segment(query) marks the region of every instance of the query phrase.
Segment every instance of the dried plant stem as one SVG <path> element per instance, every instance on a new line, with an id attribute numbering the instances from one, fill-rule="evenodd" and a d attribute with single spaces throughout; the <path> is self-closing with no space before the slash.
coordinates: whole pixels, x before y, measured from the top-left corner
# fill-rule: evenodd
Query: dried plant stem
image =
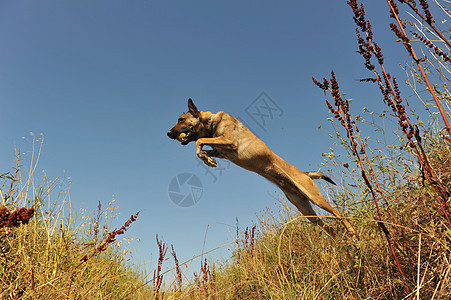
<path id="1" fill-rule="evenodd" d="M 451 222 L 450 218 L 451 214 L 451 208 L 447 201 L 449 194 L 448 189 L 440 183 L 433 169 L 430 164 L 424 149 L 421 144 L 421 139 L 416 129 L 414 135 L 418 143 L 413 143 L 411 139 L 412 133 L 407 133 L 407 128 L 401 124 L 409 139 L 411 147 L 415 149 L 420 164 L 425 171 L 425 175 L 430 184 L 433 191 L 436 196 L 442 211 L 450 226 L 451 226 Z M 439 110 L 448 131 L 451 135 L 451 129 L 443 109 L 432 87 L 417 56 L 415 53 L 405 32 L 404 27 L 399 18 L 397 9 L 393 0 L 386 0 L 390 7 L 392 17 L 396 19 L 398 26 L 391 24 L 391 27 L 398 37 L 401 38 L 408 52 L 412 57 L 421 73 L 434 100 Z M 402 121 L 406 121 L 411 132 L 415 128 L 410 122 L 404 111 L 401 115 L 397 109 L 398 116 Z M 395 90 L 388 79 L 393 96 L 397 94 L 392 92 Z M 385 77 L 388 77 L 382 64 L 381 66 Z M 390 105 L 398 109 L 397 105 Z M 429 20 L 427 24 L 432 23 Z"/>
<path id="2" fill-rule="evenodd" d="M 420 266 L 421 258 L 421 240 L 422 236 L 423 235 L 419 234 L 419 242 L 418 251 L 417 268 L 417 299 L 419 300 L 420 298 L 420 290 L 421 286 L 420 275 L 420 270 L 421 264 Z"/>
<path id="3" fill-rule="evenodd" d="M 434 25 L 434 23 L 429 20 L 423 15 L 419 12 L 417 8 L 413 6 L 410 2 L 403 0 L 400 1 L 400 2 L 408 5 L 421 19 L 427 23 L 430 27 L 441 39 L 444 42 L 451 48 L 451 42 L 447 40 L 439 30 Z"/>
<path id="4" fill-rule="evenodd" d="M 132 222 L 135 222 L 140 212 L 135 213 L 137 214 L 131 216 L 120 229 L 116 229 L 109 233 L 108 234 L 103 242 L 92 250 L 90 254 L 86 254 L 81 258 L 79 263 L 74 267 L 67 292 L 67 299 L 69 299 L 71 291 L 72 284 L 78 268 L 85 263 L 91 258 L 97 254 L 107 250 L 108 245 L 116 241 L 116 236 L 124 234 L 128 229 Z"/>
<path id="5" fill-rule="evenodd" d="M 414 149 L 422 169 L 436 196 L 443 214 L 451 226 L 450 218 L 451 212 L 451 208 L 447 202 L 449 191 L 437 178 L 430 164 L 421 142 L 421 138 L 417 127 L 411 123 L 409 118 L 406 114 L 395 78 L 391 79 L 390 74 L 385 70 L 383 62 L 384 62 L 383 56 L 380 48 L 374 40 L 370 22 L 365 19 L 365 11 L 363 5 L 359 7 L 356 0 L 347 1 L 353 10 L 355 23 L 366 35 L 364 40 L 360 35 L 359 29 L 357 34 L 359 45 L 359 51 L 365 59 L 365 67 L 375 74 L 376 79 L 363 80 L 368 81 L 378 82 L 381 91 L 384 96 L 384 100 L 392 109 L 395 114 L 399 119 L 399 123 L 409 142 L 410 147 Z M 403 42 L 406 48 L 411 55 L 413 50 L 408 38 L 400 32 L 395 24 L 391 24 L 391 28 Z M 383 80 L 376 70 L 374 65 L 370 62 L 373 55 L 376 56 L 383 74 Z M 390 2 L 393 9 L 392 17 L 397 16 L 397 10 L 394 5 L 394 2 Z M 412 140 L 415 136 L 416 143 Z"/>
<path id="6" fill-rule="evenodd" d="M 232 241 L 204 252 L 193 257 L 192 258 L 185 261 L 179 265 L 179 267 L 185 265 L 185 266 L 189 263 L 198 258 L 222 248 L 236 243 L 236 241 Z M 123 295 L 122 299 L 125 298 L 130 295 L 134 292 L 140 289 L 144 286 L 150 283 L 155 280 L 156 277 L 153 277 L 153 278 L 147 281 L 128 292 Z M 164 275 L 172 271 L 176 270 L 177 267 L 172 267 L 172 268 L 160 273 L 160 275 Z"/>
<path id="7" fill-rule="evenodd" d="M 406 48 L 413 59 L 416 63 L 418 68 L 421 72 L 422 76 L 426 83 L 429 91 L 430 92 L 443 119 L 446 128 L 449 134 L 451 134 L 451 127 L 442 106 L 437 97 L 436 93 L 435 93 L 421 64 L 421 60 L 417 56 L 408 39 L 404 29 L 404 26 L 398 16 L 398 13 L 394 6 L 393 0 L 387 0 L 387 2 L 390 7 L 391 13 L 392 11 L 392 16 L 397 20 L 398 26 L 401 31 L 403 43 L 405 44 Z M 451 47 L 451 44 L 443 36 L 432 24 L 432 22 L 428 21 L 425 17 L 418 13 L 418 9 L 414 9 L 420 17 L 424 19 L 435 31 L 442 39 L 444 41 Z M 409 6 L 414 7 L 409 3 L 407 2 Z"/>
<path id="8" fill-rule="evenodd" d="M 438 189 L 439 193 L 436 191 L 436 187 L 439 182 L 432 167 L 431 167 L 428 159 L 424 149 L 421 143 L 421 139 L 418 134 L 414 134 L 414 135 L 418 143 L 413 143 L 411 131 L 417 126 L 412 125 L 409 118 L 406 114 L 405 110 L 400 110 L 398 106 L 393 103 L 395 103 L 390 94 L 388 96 L 391 106 L 399 119 L 407 123 L 408 126 L 401 126 L 403 131 L 408 139 L 410 143 L 411 148 L 413 148 L 415 152 L 419 162 L 423 170 L 426 170 L 425 175 L 430 183 L 445 217 L 450 225 L 451 227 L 451 221 L 449 215 L 451 215 L 451 209 L 449 205 L 445 199 L 447 199 L 447 191 L 442 189 L 440 184 Z M 382 63 L 380 66 L 384 76 L 385 82 L 388 83 L 389 88 L 392 95 L 396 95 L 396 91 L 393 87 L 389 74 L 386 72 Z M 378 80 L 378 82 L 381 88 L 384 88 L 382 81 Z M 444 199 L 445 206 L 447 206 L 446 211 L 440 199 Z M 377 72 L 373 70 L 373 71 L 379 79 Z M 438 195 L 440 192 L 440 196 Z"/>
<path id="9" fill-rule="evenodd" d="M 158 235 L 156 235 L 156 239 L 159 251 L 159 255 L 157 268 L 154 272 L 154 299 L 157 300 L 159 299 L 159 297 L 161 285 L 163 281 L 163 274 L 161 274 L 162 266 L 163 261 L 164 261 L 167 250 L 168 249 L 166 245 L 163 241 L 158 239 Z M 163 297 L 164 299 L 164 294 Z"/>
<path id="10" fill-rule="evenodd" d="M 316 84 L 325 91 L 329 90 L 334 98 L 336 109 L 326 100 L 327 106 L 334 115 L 336 119 L 340 121 L 343 127 L 346 129 L 347 135 L 350 141 L 352 151 L 357 160 L 362 172 L 362 176 L 366 185 L 370 191 L 377 210 L 379 220 L 377 223 L 384 233 L 394 259 L 403 280 L 407 294 L 411 293 L 410 292 L 407 282 L 394 249 L 392 240 L 390 234 L 383 221 L 376 195 L 367 174 L 369 172 L 372 180 L 376 183 L 378 190 L 388 207 L 388 203 L 383 192 L 366 151 L 364 142 L 361 137 L 360 132 L 349 112 L 349 101 L 341 97 L 337 80 L 333 71 L 331 73 L 331 87 L 329 87 L 329 81 L 324 78 L 324 84 L 321 84 L 313 78 L 312 78 L 315 83 Z M 360 154 L 363 153 L 369 171 L 367 173 L 363 160 Z M 370 69 L 374 69 L 367 58 L 366 66 Z M 354 134 L 354 130 L 357 132 L 358 142 Z M 397 221 L 392 217 L 394 224 Z M 370 25 L 366 21 L 365 24 Z"/>
<path id="11" fill-rule="evenodd" d="M 305 217 L 307 216 L 301 216 L 297 217 L 284 224 L 284 227 L 283 227 L 279 236 L 279 241 L 277 250 L 278 254 L 278 263 L 280 270 L 287 285 L 287 286 L 291 286 L 290 282 L 287 277 L 284 270 L 285 269 L 282 264 L 281 252 L 282 238 L 283 235 L 288 225 L 293 222 L 299 219 L 300 218 Z"/>
<path id="12" fill-rule="evenodd" d="M 171 245 L 171 255 L 173 256 L 174 260 L 176 273 L 175 286 L 175 294 L 179 293 L 181 292 L 182 284 L 182 273 L 180 269 L 179 262 L 175 251 L 173 245 Z"/>

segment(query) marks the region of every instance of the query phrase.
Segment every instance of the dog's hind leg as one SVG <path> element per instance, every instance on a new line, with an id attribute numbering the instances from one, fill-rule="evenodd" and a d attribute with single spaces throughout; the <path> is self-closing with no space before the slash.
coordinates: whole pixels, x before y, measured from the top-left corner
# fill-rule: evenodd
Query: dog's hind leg
<path id="1" fill-rule="evenodd" d="M 341 213 L 330 205 L 321 193 L 318 187 L 309 176 L 301 172 L 300 172 L 294 184 L 299 190 L 299 193 L 307 200 L 307 199 L 317 206 L 330 213 L 340 220 L 346 228 L 351 235 L 357 235 L 354 229 L 348 221 L 344 219 Z M 300 211 L 301 209 L 294 202 L 290 199 L 298 208 Z M 289 191 L 293 194 L 293 189 Z M 301 201 L 301 204 L 305 201 Z"/>
<path id="2" fill-rule="evenodd" d="M 318 217 L 316 213 L 313 209 L 310 203 L 307 198 L 298 195 L 287 191 L 284 191 L 285 194 L 289 201 L 296 206 L 297 209 L 311 222 L 324 228 L 324 224 L 322 220 Z"/>
<path id="3" fill-rule="evenodd" d="M 303 196 L 299 196 L 298 194 L 295 194 L 284 191 L 285 194 L 290 202 L 294 204 L 299 211 L 312 223 L 321 227 L 328 233 L 333 236 L 335 236 L 335 234 L 332 228 L 327 225 L 318 217 L 316 213 L 313 209 L 308 199 Z"/>
<path id="4" fill-rule="evenodd" d="M 299 188 L 300 192 L 314 204 L 319 207 L 328 212 L 332 214 L 341 221 L 351 235 L 357 235 L 354 229 L 348 221 L 344 219 L 341 213 L 330 205 L 321 193 L 318 187 L 309 176 L 301 172 L 300 172 L 296 178 L 295 184 L 297 188 Z"/>
<path id="5" fill-rule="evenodd" d="M 314 204 L 328 212 L 332 214 L 340 220 L 352 236 L 356 235 L 356 233 L 354 229 L 349 222 L 345 219 L 343 217 L 341 213 L 330 205 L 322 195 L 320 194 L 310 198 L 310 199 Z"/>

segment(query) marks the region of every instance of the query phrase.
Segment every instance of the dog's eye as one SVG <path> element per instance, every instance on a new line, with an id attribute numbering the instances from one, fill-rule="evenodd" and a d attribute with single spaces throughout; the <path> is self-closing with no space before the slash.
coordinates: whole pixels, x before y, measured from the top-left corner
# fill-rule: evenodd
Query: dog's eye
<path id="1" fill-rule="evenodd" d="M 184 118 L 180 118 L 179 120 L 178 118 L 178 124 L 182 124 L 185 119 Z"/>

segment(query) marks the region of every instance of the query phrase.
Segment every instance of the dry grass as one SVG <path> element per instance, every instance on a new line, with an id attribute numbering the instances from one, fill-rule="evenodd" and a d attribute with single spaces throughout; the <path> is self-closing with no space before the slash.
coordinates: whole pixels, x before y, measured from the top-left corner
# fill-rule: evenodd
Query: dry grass
<path id="1" fill-rule="evenodd" d="M 109 230 L 109 224 L 114 216 L 114 200 L 105 212 L 99 203 L 97 214 L 82 214 L 80 220 L 75 219 L 71 210 L 68 191 L 63 182 L 58 180 L 50 181 L 45 178 L 42 184 L 35 182 L 34 174 L 39 154 L 33 153 L 28 172 L 22 173 L 20 164 L 25 163 L 18 159 L 15 174 L 2 174 L 1 192 L 0 237 L 0 299 L 121 299 L 131 290 L 143 282 L 143 275 L 133 271 L 127 260 L 127 249 L 121 246 L 122 242 L 115 239 L 124 233 L 137 216 L 133 216 L 118 230 Z M 125 299 L 147 299 L 154 293 L 145 286 Z"/>

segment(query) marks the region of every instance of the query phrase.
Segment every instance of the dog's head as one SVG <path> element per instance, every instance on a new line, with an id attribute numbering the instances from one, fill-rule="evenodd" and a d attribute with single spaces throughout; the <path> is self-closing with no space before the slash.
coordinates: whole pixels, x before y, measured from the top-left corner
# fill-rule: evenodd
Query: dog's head
<path id="1" fill-rule="evenodd" d="M 167 132 L 168 137 L 172 139 L 176 139 L 182 132 L 187 135 L 180 140 L 182 145 L 186 145 L 191 142 L 203 137 L 208 137 L 211 130 L 209 122 L 209 117 L 205 117 L 207 112 L 198 111 L 191 98 L 188 101 L 188 112 L 183 114 L 179 117 L 175 126 Z"/>

